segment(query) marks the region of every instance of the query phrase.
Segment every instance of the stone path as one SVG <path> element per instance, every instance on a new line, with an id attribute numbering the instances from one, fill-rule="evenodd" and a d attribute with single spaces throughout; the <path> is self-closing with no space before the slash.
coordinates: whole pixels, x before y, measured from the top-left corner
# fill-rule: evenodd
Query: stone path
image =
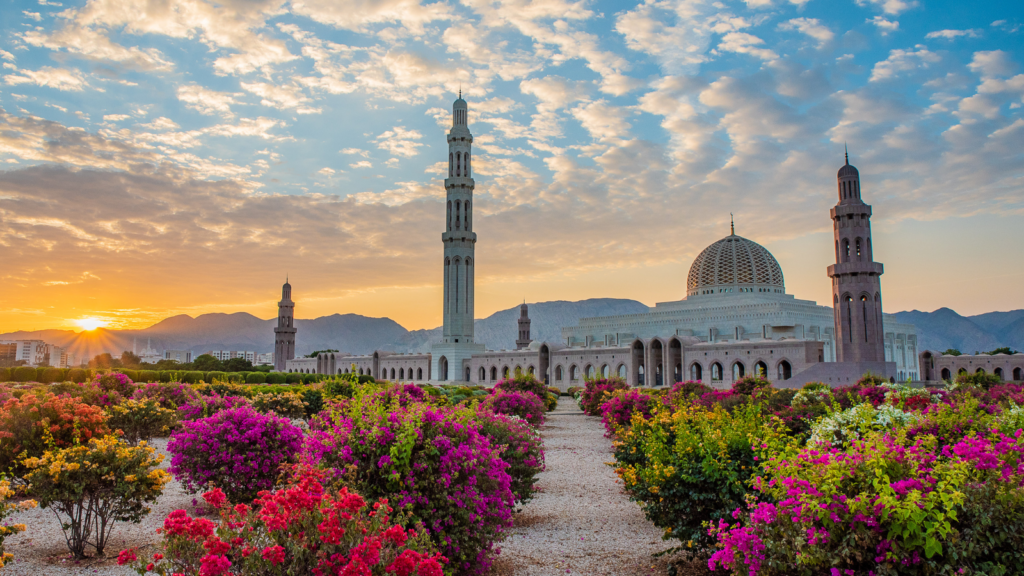
<path id="1" fill-rule="evenodd" d="M 516 516 L 514 529 L 501 546 L 502 551 L 492 572 L 496 576 L 549 576 L 572 574 L 630 576 L 667 574 L 666 563 L 652 554 L 671 548 L 673 543 L 661 540 L 661 531 L 645 519 L 638 505 L 629 500 L 612 468 L 604 463 L 612 461 L 612 446 L 599 419 L 582 415 L 571 398 L 562 397 L 556 410 L 548 414 L 546 424 L 542 429 L 546 454 L 546 471 L 541 474 L 538 484 L 540 491 Z"/>

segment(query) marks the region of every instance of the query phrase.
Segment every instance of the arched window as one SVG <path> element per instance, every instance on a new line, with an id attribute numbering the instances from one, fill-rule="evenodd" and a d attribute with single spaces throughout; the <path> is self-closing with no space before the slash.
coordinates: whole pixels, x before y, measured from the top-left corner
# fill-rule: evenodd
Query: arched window
<path id="1" fill-rule="evenodd" d="M 952 377 L 951 378 L 951 373 L 949 369 L 944 367 L 941 371 L 941 379 L 945 381 L 950 381 Z"/>
<path id="2" fill-rule="evenodd" d="M 618 376 L 621 378 L 625 379 L 627 376 L 627 368 L 625 364 L 620 364 L 618 368 Z"/>
<path id="3" fill-rule="evenodd" d="M 439 380 L 444 381 L 448 381 L 448 361 L 443 355 L 439 360 Z"/>
<path id="4" fill-rule="evenodd" d="M 452 230 L 452 202 L 449 200 L 447 203 L 447 230 L 450 231 Z"/>
<path id="5" fill-rule="evenodd" d="M 845 306 L 846 310 L 847 320 L 846 324 L 848 333 L 848 339 L 851 343 L 853 341 L 852 328 L 852 298 L 848 294 L 844 299 Z"/>
<path id="6" fill-rule="evenodd" d="M 745 375 L 745 368 L 743 364 L 739 362 L 733 363 L 733 379 L 734 381 L 742 379 Z"/>
<path id="7" fill-rule="evenodd" d="M 860 261 L 862 260 L 862 255 L 861 238 L 857 238 L 855 242 L 855 245 L 857 260 Z"/>
<path id="8" fill-rule="evenodd" d="M 559 364 L 555 369 L 555 377 L 556 381 L 560 381 L 563 379 L 562 368 Z"/>
<path id="9" fill-rule="evenodd" d="M 527 373 L 534 376 L 535 370 L 534 366 L 530 365 L 527 370 Z"/>
<path id="10" fill-rule="evenodd" d="M 702 374 L 703 370 L 701 365 L 698 363 L 693 363 L 690 368 L 690 379 L 696 381 L 702 381 Z"/>
<path id="11" fill-rule="evenodd" d="M 578 366 L 574 365 L 573 364 L 570 368 L 570 380 L 578 380 L 579 378 L 579 370 Z"/>
<path id="12" fill-rule="evenodd" d="M 1016 381 L 1021 381 L 1022 379 L 1022 369 L 1018 367 L 1013 369 L 1013 380 Z"/>
<path id="13" fill-rule="evenodd" d="M 766 364 L 762 361 L 758 361 L 755 365 L 755 376 L 762 378 L 767 378 L 767 372 L 768 368 Z"/>
<path id="14" fill-rule="evenodd" d="M 480 367 L 479 372 L 479 380 L 482 382 L 486 380 L 486 370 L 484 367 Z"/>
<path id="15" fill-rule="evenodd" d="M 595 374 L 595 370 L 593 366 L 591 365 L 587 365 L 585 373 L 586 373 L 587 377 L 588 378 L 593 379 Z"/>
<path id="16" fill-rule="evenodd" d="M 502 371 L 502 378 L 505 379 L 509 378 L 509 367 L 505 366 Z"/>
<path id="17" fill-rule="evenodd" d="M 390 376 L 391 380 L 395 380 L 396 378 L 396 371 L 393 367 L 390 372 Z"/>
<path id="18" fill-rule="evenodd" d="M 456 152 L 456 176 L 462 176 L 461 171 L 462 173 L 461 166 L 461 152 Z"/>
<path id="19" fill-rule="evenodd" d="M 471 382 L 471 371 L 470 367 L 467 366 L 465 369 L 465 381 L 469 382 L 470 380 Z"/>
<path id="20" fill-rule="evenodd" d="M 843 239 L 843 249 L 844 253 L 843 262 L 848 262 L 850 257 L 850 247 L 848 239 Z"/>
<path id="21" fill-rule="evenodd" d="M 464 203 L 464 210 L 465 214 L 464 216 L 465 230 L 471 230 L 470 221 L 470 201 L 466 200 Z M 471 263 L 467 259 L 467 265 Z"/>
<path id="22" fill-rule="evenodd" d="M 609 376 L 609 366 L 606 364 L 602 366 L 601 370 L 601 374 L 603 378 L 608 378 Z"/>
<path id="23" fill-rule="evenodd" d="M 778 365 L 778 376 L 780 380 L 789 380 L 792 376 L 792 368 L 789 362 L 783 359 Z"/>
<path id="24" fill-rule="evenodd" d="M 864 338 L 865 342 L 868 342 L 868 323 L 867 312 L 866 308 L 867 296 L 863 295 L 861 296 L 862 305 L 863 325 L 864 331 Z"/>
<path id="25" fill-rule="evenodd" d="M 461 229 L 461 215 L 462 217 L 461 201 L 456 199 L 455 206 L 455 226 L 456 230 Z"/>
<path id="26" fill-rule="evenodd" d="M 452 153 L 449 154 L 450 157 L 449 162 L 449 177 L 453 177 L 454 175 L 454 157 Z"/>
<path id="27" fill-rule="evenodd" d="M 400 368 L 399 371 L 399 380 L 404 380 L 405 378 L 405 373 L 404 368 Z"/>
<path id="28" fill-rule="evenodd" d="M 422 380 L 423 378 L 423 372 L 422 368 L 418 368 L 417 371 L 417 378 L 418 380 Z"/>
<path id="29" fill-rule="evenodd" d="M 492 367 L 490 372 L 491 376 L 490 378 L 493 382 L 497 380 L 497 367 Z"/>
<path id="30" fill-rule="evenodd" d="M 722 367 L 720 363 L 716 362 L 711 365 L 711 377 L 712 381 L 718 381 L 722 380 Z"/>
<path id="31" fill-rule="evenodd" d="M 958 371 L 958 375 L 965 374 L 967 374 L 967 370 L 964 368 L 960 368 Z"/>

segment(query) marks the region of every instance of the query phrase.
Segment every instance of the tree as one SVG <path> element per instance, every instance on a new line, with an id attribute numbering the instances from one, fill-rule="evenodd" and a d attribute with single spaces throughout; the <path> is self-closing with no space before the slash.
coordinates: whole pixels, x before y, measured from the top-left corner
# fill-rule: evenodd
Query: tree
<path id="1" fill-rule="evenodd" d="M 123 366 L 131 366 L 135 367 L 140 365 L 142 359 L 137 355 L 130 351 L 123 351 L 120 359 Z"/>
<path id="2" fill-rule="evenodd" d="M 252 371 L 253 366 L 251 361 L 244 358 L 236 357 L 223 362 L 224 371 L 229 372 L 235 372 Z"/>
<path id="3" fill-rule="evenodd" d="M 941 353 L 944 355 L 958 356 L 962 354 L 959 350 L 954 348 L 951 348 Z"/>
<path id="4" fill-rule="evenodd" d="M 224 366 L 222 362 L 215 357 L 209 354 L 202 354 L 193 360 L 192 365 L 195 370 L 206 372 L 209 371 L 224 371 Z"/>
<path id="5" fill-rule="evenodd" d="M 305 356 L 307 358 L 315 358 L 321 353 L 336 353 L 340 350 L 330 349 L 326 349 L 324 350 L 318 350 L 311 353 Z"/>
<path id="6" fill-rule="evenodd" d="M 115 358 L 109 353 L 103 353 L 94 357 L 89 363 L 90 368 L 104 369 L 117 368 L 121 367 L 122 363 L 119 359 Z"/>
<path id="7" fill-rule="evenodd" d="M 1018 352 L 1008 347 L 1001 347 L 986 353 L 990 355 L 1003 354 L 1010 355 L 1015 354 Z"/>

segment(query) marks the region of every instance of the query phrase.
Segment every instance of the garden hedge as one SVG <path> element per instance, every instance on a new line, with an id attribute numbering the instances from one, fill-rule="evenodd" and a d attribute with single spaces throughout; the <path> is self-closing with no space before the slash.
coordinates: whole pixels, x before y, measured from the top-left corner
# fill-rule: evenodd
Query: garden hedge
<path id="1" fill-rule="evenodd" d="M 49 367 L 41 369 L 42 374 L 36 374 L 39 376 L 38 381 L 42 383 L 46 383 L 63 382 L 65 373 L 63 369 Z"/>
<path id="2" fill-rule="evenodd" d="M 208 383 L 214 382 L 215 380 L 219 382 L 223 382 L 227 381 L 227 373 L 222 371 L 210 371 L 205 374 L 204 381 Z"/>
<path id="3" fill-rule="evenodd" d="M 126 375 L 130 379 L 134 382 L 139 380 L 139 370 L 125 369 L 124 370 L 120 370 L 120 372 Z"/>
<path id="4" fill-rule="evenodd" d="M 144 370 L 139 372 L 139 378 L 138 382 L 144 383 L 159 382 L 159 372 L 151 370 Z"/>
<path id="5" fill-rule="evenodd" d="M 11 380 L 11 368 L 0 368 L 0 382 L 5 382 Z"/>
<path id="6" fill-rule="evenodd" d="M 18 382 L 30 382 L 36 379 L 37 372 L 36 368 L 23 366 L 14 368 L 12 372 L 12 380 Z"/>
<path id="7" fill-rule="evenodd" d="M 83 383 L 89 379 L 89 373 L 87 369 L 77 368 L 71 368 L 66 376 L 67 380 L 78 383 Z"/>
<path id="8" fill-rule="evenodd" d="M 286 376 L 286 383 L 291 384 L 301 383 L 302 379 L 302 375 L 298 373 L 287 373 Z"/>
<path id="9" fill-rule="evenodd" d="M 285 384 L 287 381 L 285 373 L 270 373 L 266 375 L 266 380 L 265 380 L 267 384 Z"/>
<path id="10" fill-rule="evenodd" d="M 245 382 L 249 384 L 261 384 L 266 383 L 266 374 L 258 372 L 254 372 L 247 375 Z"/>

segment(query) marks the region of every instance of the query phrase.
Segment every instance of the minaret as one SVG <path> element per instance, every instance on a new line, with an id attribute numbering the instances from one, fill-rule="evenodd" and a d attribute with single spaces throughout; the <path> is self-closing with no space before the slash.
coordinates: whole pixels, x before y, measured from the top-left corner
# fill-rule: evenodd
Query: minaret
<path id="1" fill-rule="evenodd" d="M 463 371 L 463 363 L 474 352 L 483 350 L 483 346 L 474 343 L 475 244 L 478 239 L 473 231 L 473 192 L 475 185 L 472 175 L 472 135 L 468 128 L 468 107 L 460 92 L 459 97 L 453 104 L 453 123 L 447 137 L 449 152 L 449 171 L 444 183 L 446 190 L 445 219 L 442 241 L 444 249 L 443 272 L 443 340 L 432 348 L 433 379 L 444 381 L 470 380 Z"/>
<path id="2" fill-rule="evenodd" d="M 836 346 L 836 361 L 841 362 L 885 362 L 880 276 L 883 272 L 883 265 L 873 261 L 870 220 L 873 209 L 862 201 L 858 169 L 850 165 L 847 152 L 846 163 L 838 172 L 838 188 L 839 202 L 830 212 L 833 221 L 836 264 L 828 266 L 828 275 L 832 279 Z"/>
<path id="3" fill-rule="evenodd" d="M 295 347 L 296 329 L 294 325 L 294 303 L 291 299 L 291 286 L 287 279 L 282 289 L 282 298 L 279 304 L 278 325 L 274 330 L 275 334 L 274 371 L 286 371 L 286 361 L 295 358 Z"/>
<path id="4" fill-rule="evenodd" d="M 527 348 L 531 342 L 530 327 L 531 321 L 528 315 L 528 305 L 524 302 L 520 308 L 520 317 L 518 321 L 518 338 L 516 342 L 517 350 L 521 350 Z"/>

